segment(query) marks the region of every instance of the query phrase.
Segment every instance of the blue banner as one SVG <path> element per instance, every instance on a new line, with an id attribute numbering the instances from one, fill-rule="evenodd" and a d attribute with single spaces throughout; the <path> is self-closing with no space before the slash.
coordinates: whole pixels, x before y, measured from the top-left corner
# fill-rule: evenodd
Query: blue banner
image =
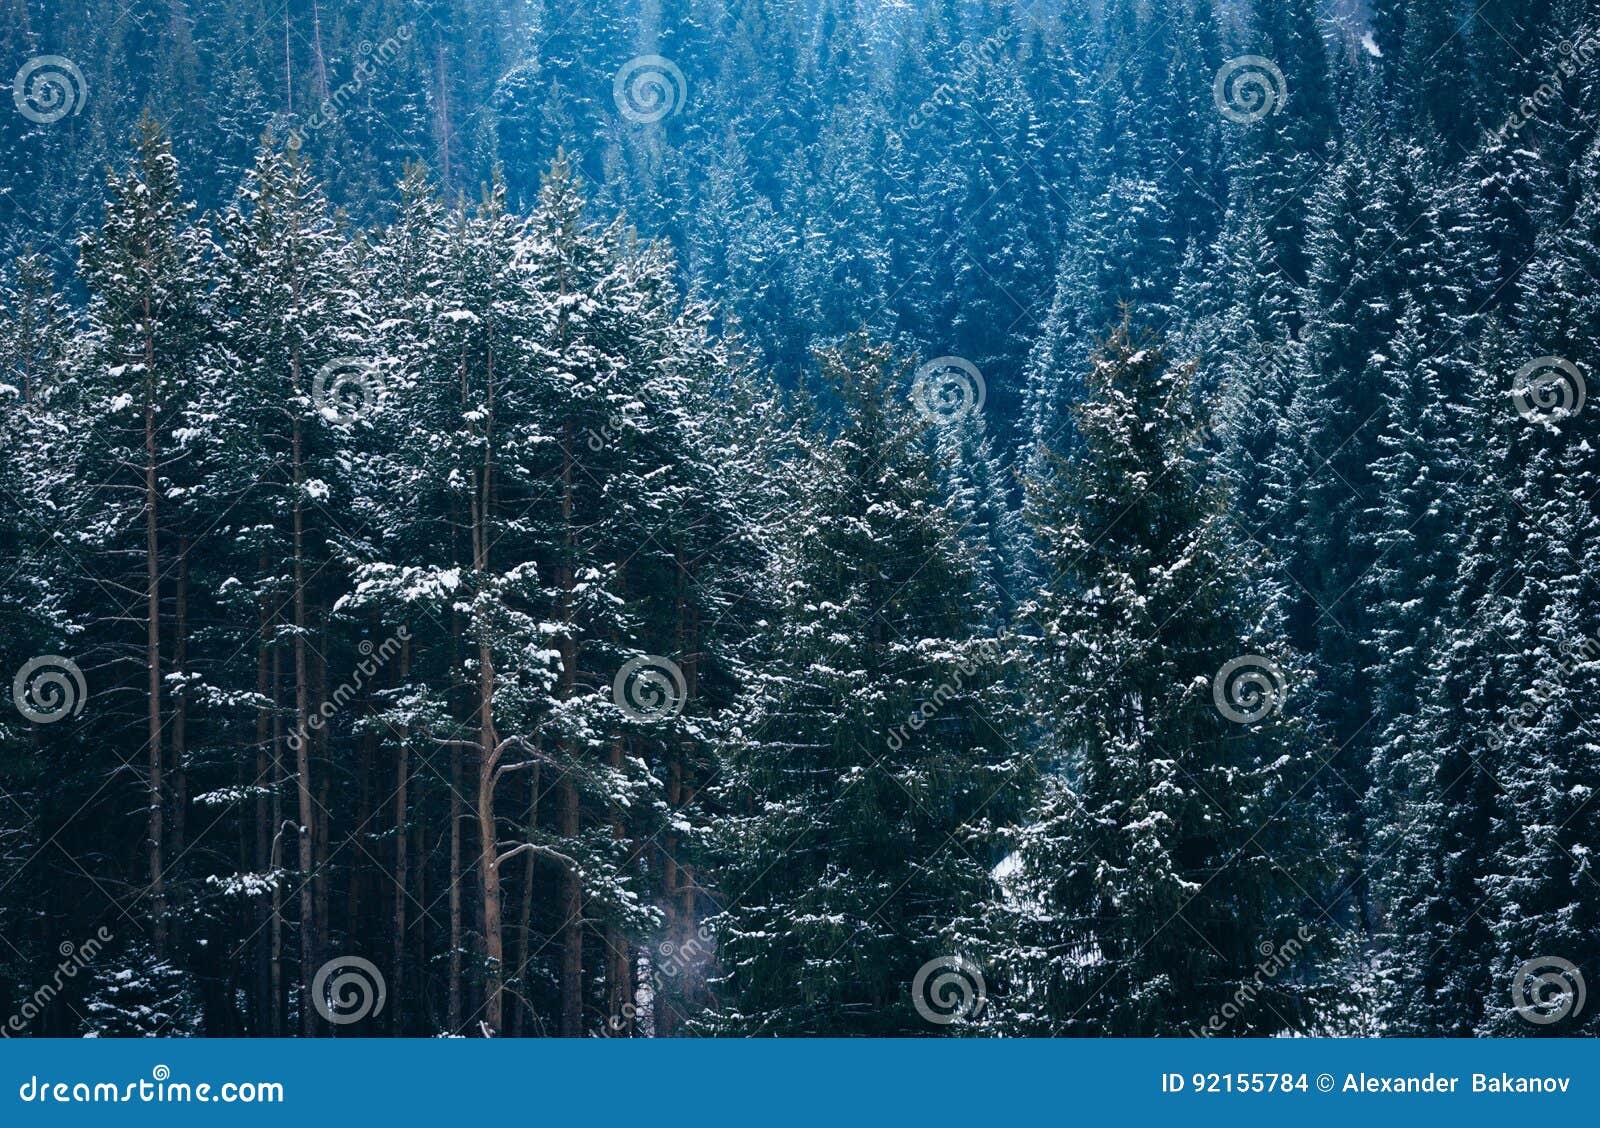
<path id="1" fill-rule="evenodd" d="M 837 1126 L 950 1123 L 1118 1123 L 1366 1125 L 1448 1116 L 1451 1124 L 1593 1117 L 1600 1108 L 1595 1041 L 1543 1038 L 1505 1041 L 1367 1040 L 835 1041 L 281 1040 L 9 1041 L 0 1046 L 0 1124 L 96 1121 L 144 1123 L 306 1121 L 317 1125 L 353 1120 L 415 1125 L 446 1117 L 512 1116 L 522 1124 L 568 1123 L 575 1117 L 672 1123 Z"/>

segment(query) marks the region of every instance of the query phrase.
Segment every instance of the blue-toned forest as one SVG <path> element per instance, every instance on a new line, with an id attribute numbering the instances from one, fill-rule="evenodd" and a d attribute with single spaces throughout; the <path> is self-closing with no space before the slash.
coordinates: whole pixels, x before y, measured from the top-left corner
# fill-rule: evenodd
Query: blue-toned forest
<path id="1" fill-rule="evenodd" d="M 7 1036 L 1576 1036 L 1600 1031 L 1585 979 L 1600 979 L 1600 409 L 1585 402 L 1600 351 L 1600 6 L 1592 0 L 247 0 L 0 0 L 0 413 L 0 1031 Z"/>

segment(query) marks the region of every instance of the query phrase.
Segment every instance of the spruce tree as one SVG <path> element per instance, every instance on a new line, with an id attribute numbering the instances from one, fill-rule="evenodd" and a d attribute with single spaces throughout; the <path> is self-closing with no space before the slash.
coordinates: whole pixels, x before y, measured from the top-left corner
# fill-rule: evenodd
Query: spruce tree
<path id="1" fill-rule="evenodd" d="M 1155 343 L 1135 343 L 1124 329 L 1112 336 L 1090 373 L 1088 397 L 1076 414 L 1083 446 L 1032 499 L 1032 516 L 1047 574 L 1033 613 L 1040 626 L 1031 703 L 1046 733 L 1053 779 L 1021 831 L 1011 891 L 1021 930 L 1011 975 L 1022 986 L 1015 1024 L 1032 1033 L 1151 1035 L 1200 1033 L 1242 989 L 1254 1001 L 1227 1022 L 1231 1034 L 1306 1030 L 1323 995 L 1310 950 L 1287 973 L 1263 982 L 1255 973 L 1265 951 L 1327 931 L 1315 910 L 1331 852 L 1328 827 L 1316 825 L 1303 788 L 1320 761 L 1293 707 L 1305 697 L 1301 667 L 1262 612 L 1261 582 L 1234 546 L 1223 495 L 1198 456 L 1190 367 L 1168 363 Z"/>

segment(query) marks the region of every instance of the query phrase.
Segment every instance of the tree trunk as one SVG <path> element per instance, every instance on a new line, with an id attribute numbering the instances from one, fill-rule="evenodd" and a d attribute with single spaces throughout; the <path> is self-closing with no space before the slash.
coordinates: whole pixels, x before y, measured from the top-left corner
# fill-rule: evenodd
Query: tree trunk
<path id="1" fill-rule="evenodd" d="M 257 708 L 255 731 L 255 770 L 253 783 L 257 791 L 254 802 L 254 822 L 255 836 L 253 870 L 261 875 L 270 872 L 270 808 L 268 786 L 272 776 L 268 742 L 271 734 L 271 711 L 263 704 Z M 254 994 L 259 1014 L 268 1016 L 269 1024 L 272 1011 L 271 949 L 269 943 L 257 940 L 257 980 Z M 269 693 L 269 649 L 267 637 L 268 621 L 266 607 L 261 605 L 258 616 L 256 691 L 259 700 L 266 701 Z M 271 928 L 270 906 L 263 904 L 260 898 L 251 898 L 256 907 L 257 936 Z M 264 558 L 258 561 L 258 575 L 265 575 L 266 565 Z M 258 1022 L 257 1033 L 277 1033 L 276 1028 L 269 1025 L 262 1031 Z"/>
<path id="2" fill-rule="evenodd" d="M 187 538 L 179 537 L 174 628 L 174 656 L 173 667 L 180 679 L 174 692 L 172 730 L 172 811 L 171 850 L 173 858 L 181 858 L 185 849 L 188 793 L 187 768 L 187 708 L 185 679 L 187 674 L 188 637 L 188 543 Z"/>
<path id="3" fill-rule="evenodd" d="M 147 715 L 148 763 L 149 767 L 147 829 L 153 948 L 158 959 L 165 955 L 167 930 L 163 856 L 164 820 L 160 638 L 160 609 L 157 464 L 155 410 L 154 339 L 147 331 L 144 350 L 145 372 L 144 436 L 145 531 L 147 616 L 146 648 L 148 708 Z M 151 296 L 146 294 L 144 304 L 146 327 L 153 315 Z"/>
<path id="4" fill-rule="evenodd" d="M 609 922 L 605 931 L 608 1022 L 620 1023 L 609 1031 L 618 1036 L 633 1036 L 634 1024 L 629 1006 L 632 1002 L 632 966 L 631 945 L 620 928 Z M 612 743 L 608 762 L 613 771 L 621 773 L 624 761 L 622 739 L 617 737 Z M 626 836 L 626 829 L 618 808 L 614 805 L 611 826 L 613 840 L 621 842 Z"/>
<path id="5" fill-rule="evenodd" d="M 529 977 L 528 969 L 531 944 L 530 928 L 533 899 L 535 870 L 539 860 L 538 855 L 530 852 L 527 859 L 520 911 L 517 957 L 517 978 L 525 985 L 521 991 L 522 1005 L 517 1007 L 514 1033 L 519 1036 L 527 1032 L 527 1021 L 531 1014 L 531 1004 L 527 998 L 526 984 Z M 530 791 L 526 841 L 534 841 L 537 833 L 538 817 L 538 803 L 543 765 L 536 763 L 531 770 Z"/>
<path id="6" fill-rule="evenodd" d="M 314 890 L 313 837 L 315 824 L 310 757 L 310 691 L 306 633 L 308 629 L 305 587 L 303 488 L 303 446 L 302 421 L 296 408 L 292 433 L 293 495 L 294 662 L 296 709 L 295 738 L 298 832 L 300 939 L 301 1033 L 313 1037 L 317 1032 L 311 996 L 312 980 L 317 969 L 318 942 Z M 297 397 L 301 389 L 298 356 L 291 361 L 294 392 Z"/>
<path id="7" fill-rule="evenodd" d="M 462 946 L 463 940 L 461 882 L 462 839 L 461 826 L 463 815 L 460 792 L 462 772 L 461 755 L 458 745 L 451 748 L 449 813 L 450 829 L 450 882 L 449 893 L 450 939 L 448 1000 L 448 1031 L 452 1034 L 460 1033 L 463 1012 L 462 991 Z"/>
<path id="8" fill-rule="evenodd" d="M 282 670 L 281 651 L 274 645 L 271 660 L 271 687 L 272 729 L 270 755 L 272 766 L 271 808 L 273 824 L 272 846 L 269 863 L 273 878 L 271 909 L 271 954 L 272 1028 L 275 1036 L 286 1036 L 287 988 L 283 973 L 283 924 L 280 840 L 285 820 L 283 806 L 284 768 L 282 752 L 285 733 L 279 704 Z"/>
<path id="9" fill-rule="evenodd" d="M 583 1030 L 583 971 L 584 967 L 583 904 L 581 877 L 574 868 L 569 867 L 564 871 L 563 938 L 560 984 L 561 996 L 560 1035 L 564 1037 L 581 1037 Z M 560 832 L 569 842 L 577 840 L 580 826 L 579 794 L 575 785 L 569 779 L 562 782 Z"/>
<path id="10" fill-rule="evenodd" d="M 391 1016 L 393 1031 L 399 1035 L 404 1029 L 405 991 L 408 983 L 406 969 L 407 886 L 409 857 L 407 848 L 409 787 L 409 728 L 402 725 L 399 734 L 399 746 L 397 756 L 397 783 L 395 795 L 395 895 L 393 916 L 394 926 L 394 971 L 393 1010 Z M 399 665 L 399 682 L 402 686 L 409 679 L 410 657 L 410 640 L 408 636 L 403 640 Z"/>

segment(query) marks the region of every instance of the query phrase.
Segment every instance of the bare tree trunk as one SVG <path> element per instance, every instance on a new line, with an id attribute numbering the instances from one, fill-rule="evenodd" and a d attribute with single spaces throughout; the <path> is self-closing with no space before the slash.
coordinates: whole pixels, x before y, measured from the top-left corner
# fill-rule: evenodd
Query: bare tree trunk
<path id="1" fill-rule="evenodd" d="M 377 732 L 369 726 L 361 739 L 358 766 L 358 809 L 356 823 L 348 838 L 354 843 L 365 833 L 372 819 L 371 773 L 376 751 Z M 346 919 L 353 929 L 361 919 L 362 896 L 368 871 L 365 865 L 353 867 L 347 891 Z M 354 857 L 364 857 L 364 851 L 354 845 L 351 852 Z M 370 708 L 370 696 L 368 713 L 375 711 Z"/>
<path id="2" fill-rule="evenodd" d="M 174 693 L 172 731 L 172 819 L 171 840 L 173 857 L 181 858 L 185 848 L 188 793 L 187 768 L 187 701 L 186 686 L 188 642 L 188 540 L 180 536 L 178 548 L 178 565 L 176 581 L 174 670 L 180 678 Z"/>
<path id="3" fill-rule="evenodd" d="M 402 726 L 399 733 L 399 746 L 397 756 L 397 782 L 395 796 L 395 894 L 393 918 L 394 922 L 394 972 L 395 980 L 391 1021 L 396 1035 L 404 1031 L 405 994 L 408 982 L 406 971 L 406 937 L 408 861 L 407 837 L 408 833 L 409 731 L 408 726 Z M 399 665 L 399 681 L 402 685 L 409 679 L 410 657 L 410 641 L 409 636 L 403 639 Z"/>
<path id="4" fill-rule="evenodd" d="M 324 102 L 329 99 L 329 87 L 326 63 L 321 34 L 319 4 L 313 0 L 313 50 L 315 62 L 315 70 L 319 99 Z"/>
<path id="5" fill-rule="evenodd" d="M 294 112 L 292 52 L 292 23 L 289 5 L 285 5 L 284 12 L 284 44 L 286 111 L 291 116 Z"/>
<path id="6" fill-rule="evenodd" d="M 502 913 L 495 789 L 500 753 L 493 715 L 495 684 L 494 656 L 488 639 L 480 629 L 478 641 L 478 703 L 479 771 L 477 796 L 480 848 L 480 902 L 486 978 L 485 1021 L 491 1032 L 498 1033 L 503 1029 L 503 962 Z M 494 480 L 493 441 L 495 387 L 494 356 L 492 345 L 486 359 L 486 419 L 484 423 L 484 457 L 478 489 L 471 500 L 471 532 L 474 569 L 484 584 L 489 572 L 489 526 Z M 463 360 L 462 375 L 464 391 L 467 371 Z M 490 335 L 493 331 L 492 323 L 486 323 Z"/>
<path id="7" fill-rule="evenodd" d="M 315 901 L 314 918 L 318 925 L 316 951 L 320 961 L 322 952 L 321 939 L 326 933 L 330 920 L 330 871 L 324 863 L 329 856 L 331 806 L 330 801 L 331 774 L 325 772 L 317 781 L 312 840 L 313 890 Z M 328 698 L 328 667 L 318 647 L 308 647 L 311 673 L 311 698 L 313 714 Z M 329 763 L 329 730 L 325 724 L 315 728 L 313 748 L 319 763 Z M 328 636 L 325 611 L 318 608 L 313 617 L 318 626 L 318 635 L 325 649 Z"/>
<path id="8" fill-rule="evenodd" d="M 581 877 L 574 867 L 565 869 L 564 884 L 560 989 L 561 1008 L 559 1030 L 561 1037 L 580 1037 L 583 1029 L 583 901 Z M 562 514 L 564 534 L 564 557 L 559 578 L 558 612 L 563 627 L 560 640 L 561 670 L 558 691 L 561 700 L 571 699 L 576 684 L 578 659 L 575 632 L 575 616 L 570 602 L 575 580 L 574 571 L 572 424 L 568 420 L 563 426 L 562 463 Z M 581 826 L 580 796 L 569 769 L 561 784 L 560 833 L 568 843 L 576 842 Z M 568 749 L 569 764 L 576 756 L 576 749 Z"/>
<path id="9" fill-rule="evenodd" d="M 564 871 L 563 938 L 560 984 L 561 990 L 561 1009 L 559 1030 L 561 1037 L 581 1037 L 583 1030 L 583 902 L 581 878 L 574 868 L 569 867 Z M 569 841 L 576 841 L 580 825 L 579 795 L 576 786 L 569 779 L 562 781 L 560 833 Z"/>
<path id="10" fill-rule="evenodd" d="M 287 988 L 283 973 L 283 925 L 280 839 L 284 822 L 283 802 L 284 770 L 282 751 L 284 739 L 282 716 L 278 708 L 282 673 L 281 651 L 274 645 L 271 658 L 271 687 L 272 727 L 270 754 L 272 766 L 272 786 L 271 803 L 273 834 L 269 864 L 273 877 L 271 908 L 271 954 L 272 1030 L 277 1037 L 286 1035 L 286 1016 Z"/>
<path id="11" fill-rule="evenodd" d="M 306 634 L 309 628 L 305 590 L 303 487 L 303 446 L 302 423 L 298 410 L 294 412 L 292 440 L 293 480 L 293 566 L 294 666 L 296 709 L 295 736 L 298 841 L 300 936 L 301 1033 L 307 1037 L 317 1034 L 311 997 L 311 983 L 317 968 L 318 941 L 314 889 L 313 838 L 315 827 L 310 755 L 310 692 Z M 293 386 L 297 398 L 300 391 L 299 357 L 291 359 Z"/>
<path id="12" fill-rule="evenodd" d="M 666 905 L 668 935 L 681 951 L 686 929 L 686 924 L 680 901 L 679 888 L 683 882 L 678 857 L 681 846 L 680 836 L 676 830 L 669 829 L 663 837 L 663 893 Z M 675 825 L 682 807 L 683 785 L 683 759 L 681 750 L 675 746 L 668 751 L 667 803 L 669 810 L 669 825 Z M 656 1005 L 653 1015 L 657 1030 L 663 1037 L 675 1034 L 677 1014 L 672 1006 Z"/>
<path id="13" fill-rule="evenodd" d="M 461 885 L 462 842 L 461 823 L 463 816 L 460 792 L 462 771 L 460 748 L 453 746 L 451 751 L 449 812 L 450 816 L 450 881 L 449 892 L 450 938 L 448 1001 L 448 1031 L 453 1034 L 460 1032 L 463 1012 L 462 991 L 462 955 L 463 931 Z"/>
<path id="14" fill-rule="evenodd" d="M 254 804 L 255 840 L 253 870 L 261 875 L 269 872 L 270 845 L 269 820 L 271 813 L 266 783 L 272 779 L 268 744 L 271 733 L 271 711 L 264 703 L 257 708 L 255 731 L 255 769 L 253 785 L 256 789 Z M 256 689 L 258 700 L 266 702 L 269 691 L 268 616 L 264 605 L 259 609 L 258 626 Z M 261 1013 L 270 1017 L 272 1013 L 271 943 L 258 943 L 256 1001 Z M 270 907 L 262 904 L 261 898 L 254 898 L 258 934 L 269 929 L 271 921 Z M 266 565 L 264 555 L 258 561 L 258 575 L 265 575 Z M 276 1028 L 268 1025 L 267 1030 L 258 1033 L 277 1033 Z"/>
<path id="15" fill-rule="evenodd" d="M 526 865 L 520 912 L 520 923 L 517 954 L 517 976 L 523 983 L 527 982 L 531 943 L 530 929 L 533 900 L 535 869 L 539 857 L 530 851 Z M 538 817 L 538 803 L 543 765 L 536 763 L 531 770 L 530 793 L 526 841 L 534 841 L 537 833 Z M 523 1004 L 518 1006 L 515 1013 L 515 1033 L 520 1036 L 526 1033 L 531 1006 L 523 989 Z"/>
<path id="16" fill-rule="evenodd" d="M 631 945 L 620 928 L 609 922 L 605 928 L 607 998 L 608 1002 L 608 1022 L 620 1022 L 620 1026 L 612 1028 L 611 1033 L 621 1036 L 632 1036 L 634 1027 L 629 1006 L 632 1001 L 632 962 Z M 608 763 L 613 770 L 620 773 L 624 762 L 622 738 L 612 741 Z M 614 807 L 611 825 L 613 839 L 620 842 L 626 837 L 626 829 L 618 809 Z"/>
<path id="17" fill-rule="evenodd" d="M 448 192 L 451 181 L 451 150 L 453 141 L 449 102 L 448 79 L 443 42 L 441 38 L 436 50 L 438 79 L 439 83 L 439 114 L 438 127 L 440 142 L 440 154 L 441 186 Z"/>
<path id="18" fill-rule="evenodd" d="M 147 830 L 152 922 L 152 941 L 157 959 L 165 955 L 167 930 L 163 856 L 164 818 L 160 636 L 160 609 L 157 464 L 155 409 L 154 339 L 147 328 L 144 344 L 145 380 L 144 433 L 145 534 L 147 605 L 146 659 L 148 675 L 148 797 Z M 145 324 L 148 328 L 153 313 L 151 296 L 146 294 L 144 302 Z"/>

